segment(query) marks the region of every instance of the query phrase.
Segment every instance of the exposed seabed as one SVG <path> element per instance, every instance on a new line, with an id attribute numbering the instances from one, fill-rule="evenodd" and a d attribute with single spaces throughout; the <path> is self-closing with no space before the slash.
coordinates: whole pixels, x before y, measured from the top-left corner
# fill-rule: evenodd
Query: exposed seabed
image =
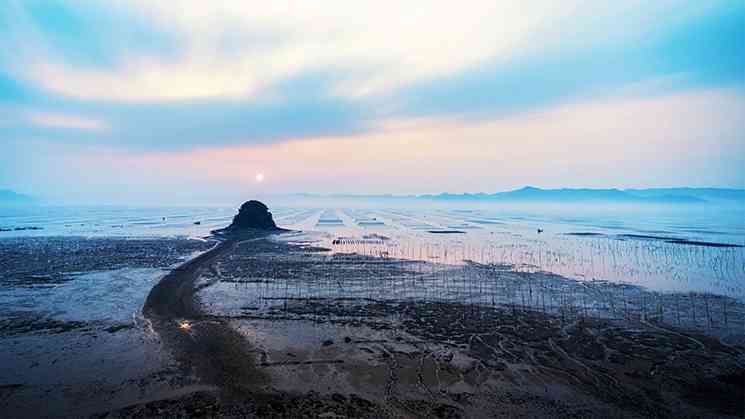
<path id="1" fill-rule="evenodd" d="M 0 401 L 10 415 L 25 416 L 42 408 L 39 401 L 51 401 L 43 413 L 50 416 L 93 415 L 100 417 L 209 416 L 240 417 L 612 417 L 738 417 L 743 413 L 745 311 L 740 300 L 711 294 L 655 292 L 633 285 L 596 281 L 579 281 L 525 267 L 464 261 L 427 260 L 333 251 L 291 236 L 249 235 L 189 250 L 207 252 L 171 271 L 161 270 L 174 262 L 167 258 L 139 268 L 161 269 L 146 286 L 131 320 L 116 319 L 69 322 L 48 315 L 30 329 L 21 327 L 29 318 L 3 317 L 3 346 L 13 348 L 6 357 L 16 372 L 4 375 Z M 139 245 L 146 255 L 165 244 Z M 27 371 L 48 371 L 31 374 L 35 381 L 24 381 Z M 36 274 L 30 269 L 18 278 Z"/>

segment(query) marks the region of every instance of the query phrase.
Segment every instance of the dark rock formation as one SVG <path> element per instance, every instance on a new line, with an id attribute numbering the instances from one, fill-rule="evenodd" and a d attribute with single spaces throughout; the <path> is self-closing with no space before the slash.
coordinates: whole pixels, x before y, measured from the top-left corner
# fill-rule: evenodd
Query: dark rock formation
<path id="1" fill-rule="evenodd" d="M 251 200 L 244 203 L 240 208 L 238 213 L 234 218 L 232 224 L 227 228 L 231 230 L 246 229 L 278 230 L 278 229 L 267 206 L 261 202 L 255 200 Z"/>

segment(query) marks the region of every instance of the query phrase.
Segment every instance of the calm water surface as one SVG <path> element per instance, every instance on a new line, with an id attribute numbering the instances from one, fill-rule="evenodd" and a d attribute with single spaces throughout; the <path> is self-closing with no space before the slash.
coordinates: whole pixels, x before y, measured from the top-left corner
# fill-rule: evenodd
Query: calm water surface
<path id="1" fill-rule="evenodd" d="M 745 299 L 745 206 L 740 204 L 680 206 L 598 205 L 564 205 L 532 204 L 513 205 L 472 203 L 424 205 L 374 205 L 350 204 L 275 206 L 270 202 L 275 219 L 280 226 L 307 232 L 307 236 L 338 252 L 355 252 L 379 256 L 417 259 L 456 264 L 470 262 L 509 264 L 520 270 L 544 270 L 583 280 L 604 280 L 637 284 L 659 291 L 711 292 Z M 0 229 L 0 237 L 46 236 L 205 237 L 211 230 L 228 225 L 235 211 L 232 207 L 38 207 L 0 207 Z"/>

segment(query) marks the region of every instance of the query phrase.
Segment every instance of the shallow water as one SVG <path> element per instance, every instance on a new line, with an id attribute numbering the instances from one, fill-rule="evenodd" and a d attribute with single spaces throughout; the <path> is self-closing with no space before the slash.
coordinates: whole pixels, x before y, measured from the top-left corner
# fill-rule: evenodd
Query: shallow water
<path id="1" fill-rule="evenodd" d="M 78 237 L 56 238 L 0 238 L 0 348 L 0 408 L 6 417 L 86 417 L 90 414 L 140 401 L 145 397 L 172 397 L 192 383 L 178 371 L 178 367 L 140 310 L 151 289 L 169 268 L 195 253 L 208 249 L 213 244 L 203 241 L 189 240 L 100 238 L 87 239 Z"/>
<path id="2" fill-rule="evenodd" d="M 66 274 L 64 280 L 56 284 L 19 287 L 0 287 L 0 316 L 6 309 L 12 309 L 14 313 L 25 312 L 40 314 L 62 321 L 100 322 L 109 323 L 130 323 L 140 315 L 140 310 L 150 290 L 154 286 L 165 271 L 157 268 L 124 268 L 111 271 L 105 271 L 71 274 Z"/>
<path id="3" fill-rule="evenodd" d="M 559 205 L 537 204 L 440 203 L 431 207 L 398 203 L 386 206 L 342 203 L 349 208 L 329 202 L 329 207 L 307 206 L 299 201 L 291 206 L 275 207 L 269 203 L 279 226 L 308 232 L 306 239 L 314 240 L 336 252 L 354 252 L 371 255 L 459 264 L 466 260 L 494 264 L 508 264 L 519 270 L 545 270 L 578 279 L 595 279 L 637 284 L 658 291 L 682 291 L 711 292 L 745 299 L 745 231 L 745 205 L 737 203 L 728 205 Z M 130 236 L 205 237 L 211 230 L 228 225 L 236 209 L 225 207 L 158 207 L 140 208 L 110 207 L 9 207 L 0 209 L 0 230 L 0 238 L 14 236 Z"/>
<path id="4" fill-rule="evenodd" d="M 314 222 L 313 217 L 296 223 L 315 232 L 310 235 L 337 253 L 352 252 L 378 256 L 422 260 L 457 265 L 467 260 L 490 264 L 505 264 L 522 271 L 547 271 L 582 280 L 603 280 L 641 285 L 656 291 L 708 292 L 743 298 L 745 293 L 745 216 L 741 207 L 719 207 L 553 206 L 504 207 L 484 206 L 468 209 L 449 207 L 431 209 L 413 208 L 381 209 L 348 209 L 324 210 L 320 218 L 326 222 Z"/>

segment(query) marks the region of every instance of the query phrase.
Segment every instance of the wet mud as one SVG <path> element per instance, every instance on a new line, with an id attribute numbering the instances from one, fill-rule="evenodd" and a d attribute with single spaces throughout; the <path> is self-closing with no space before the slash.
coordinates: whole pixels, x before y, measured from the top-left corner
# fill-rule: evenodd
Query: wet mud
<path id="1" fill-rule="evenodd" d="M 0 404 L 9 417 L 284 417 L 437 418 L 503 417 L 546 418 L 691 418 L 742 417 L 745 397 L 745 310 L 738 300 L 723 296 L 653 293 L 639 287 L 596 281 L 584 283 L 541 271 L 521 271 L 514 266 L 470 263 L 450 267 L 447 263 L 333 252 L 293 234 L 270 235 L 248 233 L 197 246 L 204 253 L 154 279 L 140 303 L 143 310 L 127 322 L 118 317 L 82 320 L 51 315 L 2 313 L 0 336 L 4 347 L 15 348 L 3 355 L 3 365 L 15 366 L 1 375 Z M 152 259 L 153 266 L 161 267 L 184 255 L 192 244 L 170 242 L 119 250 L 120 256 L 98 262 L 93 249 L 80 252 L 82 262 L 51 261 L 69 272 L 99 267 L 120 268 L 117 261 Z M 20 253 L 0 261 L 14 287 L 24 288 L 18 278 L 49 274 L 46 268 L 23 271 L 12 261 L 25 257 Z M 56 243 L 48 248 L 74 249 L 82 244 Z M 81 278 L 62 275 L 64 285 Z M 159 245 L 182 250 L 157 252 Z"/>
<path id="2" fill-rule="evenodd" d="M 454 288 L 463 279 L 443 265 L 428 271 L 418 263 L 320 251 L 311 244 L 255 238 L 223 244 L 215 253 L 164 278 L 166 295 L 173 295 L 177 284 L 188 284 L 181 297 L 164 305 L 172 308 L 157 313 L 166 326 L 161 331 L 180 363 L 216 390 L 165 400 L 138 404 L 106 413 L 101 417 L 145 417 L 161 412 L 177 416 L 252 417 L 641 417 L 739 417 L 744 410 L 745 348 L 730 327 L 697 328 L 674 325 L 675 316 L 662 317 L 637 311 L 614 317 L 582 306 L 567 308 L 568 301 L 553 295 L 547 305 L 514 303 L 460 301 L 460 293 L 403 294 L 402 277 Z M 502 265 L 492 270 L 515 282 L 540 281 L 573 281 L 541 273 L 514 273 Z M 734 322 L 742 306 L 731 301 L 729 322 Z M 644 289 L 624 290 L 629 295 L 644 295 Z M 661 299 L 657 305 L 673 305 L 674 299 Z"/>

